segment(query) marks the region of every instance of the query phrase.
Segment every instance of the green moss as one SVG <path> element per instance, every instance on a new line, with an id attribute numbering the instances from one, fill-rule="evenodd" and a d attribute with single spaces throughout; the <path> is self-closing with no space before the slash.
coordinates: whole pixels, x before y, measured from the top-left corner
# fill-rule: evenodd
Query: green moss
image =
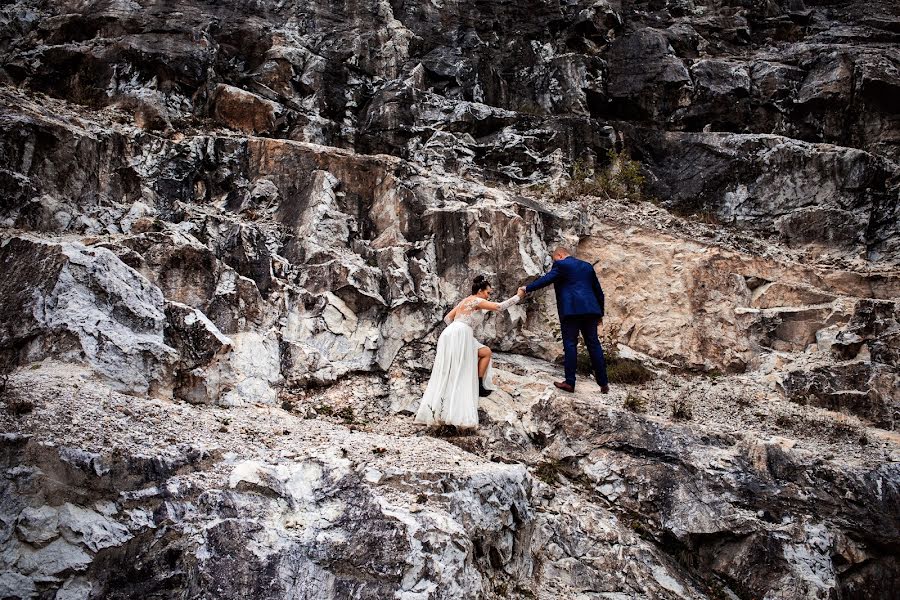
<path id="1" fill-rule="evenodd" d="M 643 413 L 646 409 L 646 402 L 643 398 L 629 393 L 626 397 L 623 403 L 623 407 L 633 412 Z"/>
<path id="2" fill-rule="evenodd" d="M 654 373 L 637 360 L 620 357 L 611 343 L 604 353 L 607 369 L 607 373 L 610 383 L 627 385 L 642 384 L 654 378 Z M 580 348 L 577 358 L 577 368 L 579 373 L 586 376 L 593 376 L 593 370 L 589 355 L 586 350 Z"/>
<path id="3" fill-rule="evenodd" d="M 546 461 L 538 464 L 534 470 L 534 475 L 541 480 L 549 485 L 557 485 L 559 482 L 559 476 L 562 471 L 562 467 L 560 461 Z"/>

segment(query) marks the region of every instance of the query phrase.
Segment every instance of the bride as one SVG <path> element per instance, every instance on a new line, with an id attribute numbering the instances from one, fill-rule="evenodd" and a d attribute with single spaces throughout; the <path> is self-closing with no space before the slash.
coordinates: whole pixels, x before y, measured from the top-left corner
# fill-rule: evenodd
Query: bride
<path id="1" fill-rule="evenodd" d="M 474 327 L 480 323 L 486 311 L 500 311 L 518 303 L 524 294 L 521 288 L 518 294 L 501 303 L 488 301 L 493 288 L 484 276 L 478 275 L 472 284 L 472 295 L 464 299 L 443 318 L 449 325 L 439 337 L 434 365 L 428 385 L 415 418 L 416 423 L 431 425 L 451 425 L 464 428 L 476 427 L 478 423 L 478 396 L 487 396 L 494 387 L 491 380 L 491 350 L 474 339 Z"/>

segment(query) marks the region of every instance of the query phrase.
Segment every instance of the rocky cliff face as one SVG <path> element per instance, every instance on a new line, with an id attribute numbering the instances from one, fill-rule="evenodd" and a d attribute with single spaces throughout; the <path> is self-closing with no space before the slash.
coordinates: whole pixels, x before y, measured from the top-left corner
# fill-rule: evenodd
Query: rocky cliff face
<path id="1" fill-rule="evenodd" d="M 17 2 L 0 7 L 0 307 L 0 364 L 7 375 L 1 408 L 3 477 L 0 481 L 0 597 L 83 598 L 891 598 L 900 586 L 900 370 L 900 111 L 900 17 L 891 2 L 413 2 Z M 409 421 L 427 376 L 441 317 L 479 272 L 491 275 L 502 298 L 548 267 L 548 248 L 563 242 L 596 265 L 608 299 L 603 335 L 624 368 L 640 363 L 653 377 L 600 396 L 592 382 L 565 398 L 551 386 L 560 352 L 552 294 L 545 293 L 490 319 L 478 337 L 496 349 L 499 388 L 481 407 L 483 425 L 476 435 L 434 438 Z M 623 188 L 609 183 L 628 168 L 641 172 Z"/>

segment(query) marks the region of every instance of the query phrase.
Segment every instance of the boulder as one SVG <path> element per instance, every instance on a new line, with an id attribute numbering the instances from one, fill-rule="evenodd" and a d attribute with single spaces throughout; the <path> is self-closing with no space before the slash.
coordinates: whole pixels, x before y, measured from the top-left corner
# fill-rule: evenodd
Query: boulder
<path id="1" fill-rule="evenodd" d="M 857 360 L 812 368 L 789 371 L 784 375 L 781 385 L 787 398 L 799 403 L 808 403 L 818 406 L 855 415 L 879 427 L 892 429 L 900 417 L 900 375 L 895 368 L 875 363 Z"/>
<path id="2" fill-rule="evenodd" d="M 34 545 L 44 544 L 59 536 L 58 519 L 58 512 L 56 508 L 45 506 L 35 508 L 27 507 L 19 514 L 16 524 L 16 532 L 21 540 Z"/>
<path id="3" fill-rule="evenodd" d="M 138 393 L 146 393 L 166 384 L 169 370 L 176 353 L 164 340 L 165 313 L 163 296 L 159 289 L 123 263 L 109 250 L 76 243 L 55 244 L 24 237 L 12 237 L 4 240 L 0 246 L 0 262 L 9 275 L 0 286 L 3 309 L 0 343 L 6 360 L 14 365 L 53 356 L 65 356 L 84 361 L 120 388 Z"/>
<path id="4" fill-rule="evenodd" d="M 778 136 L 707 133 L 662 133 L 646 130 L 634 130 L 632 140 L 657 178 L 650 189 L 679 212 L 707 214 L 722 222 L 761 231 L 775 230 L 787 244 L 836 255 L 864 259 L 878 259 L 891 253 L 898 236 L 897 224 L 888 218 L 893 212 L 893 203 L 887 199 L 896 196 L 897 166 L 878 156 L 852 148 L 804 143 Z"/>
<path id="5" fill-rule="evenodd" d="M 609 78 L 607 88 L 612 110 L 619 117 L 652 120 L 663 117 L 689 102 L 692 79 L 683 61 L 676 55 L 664 32 L 648 28 L 644 28 L 616 39 L 611 45 L 606 57 Z"/>
<path id="6" fill-rule="evenodd" d="M 59 528 L 63 538 L 73 544 L 81 544 L 94 553 L 107 548 L 122 545 L 132 537 L 127 528 L 115 521 L 95 511 L 82 508 L 66 502 L 58 511 Z"/>
<path id="7" fill-rule="evenodd" d="M 281 112 L 281 107 L 277 104 L 252 93 L 227 84 L 219 84 L 216 88 L 212 101 L 212 114 L 219 123 L 227 127 L 252 135 L 269 134 L 273 133 L 276 127 L 276 120 Z"/>

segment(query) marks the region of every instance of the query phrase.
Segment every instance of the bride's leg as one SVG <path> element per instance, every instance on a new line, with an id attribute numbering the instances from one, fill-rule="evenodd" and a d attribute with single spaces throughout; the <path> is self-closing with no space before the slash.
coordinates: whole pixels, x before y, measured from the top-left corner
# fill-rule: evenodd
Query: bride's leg
<path id="1" fill-rule="evenodd" d="M 492 354 L 491 349 L 485 346 L 478 349 L 478 375 L 479 379 L 484 377 L 490 362 Z"/>

